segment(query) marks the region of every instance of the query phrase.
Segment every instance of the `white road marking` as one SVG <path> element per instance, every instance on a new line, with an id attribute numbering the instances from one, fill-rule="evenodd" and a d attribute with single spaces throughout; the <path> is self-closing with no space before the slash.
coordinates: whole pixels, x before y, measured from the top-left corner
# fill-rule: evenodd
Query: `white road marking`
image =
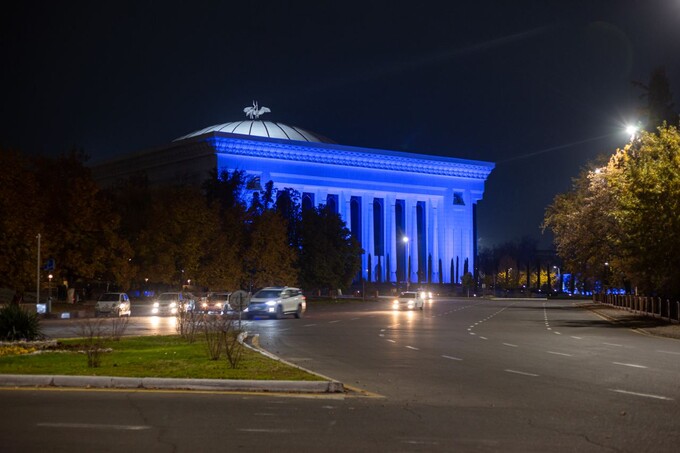
<path id="1" fill-rule="evenodd" d="M 549 326 L 547 329 L 548 330 L 552 330 Z"/>
<path id="2" fill-rule="evenodd" d="M 291 431 L 287 429 L 268 429 L 248 428 L 242 428 L 237 430 L 243 432 L 264 433 L 290 433 Z"/>
<path id="3" fill-rule="evenodd" d="M 556 331 L 552 333 L 555 333 L 553 334 L 559 335 L 563 335 L 559 332 Z"/>
<path id="4" fill-rule="evenodd" d="M 483 336 L 479 336 L 479 338 L 484 340 L 488 340 L 488 338 Z"/>
<path id="5" fill-rule="evenodd" d="M 514 344 L 506 343 L 501 343 L 506 346 L 511 347 L 517 348 L 518 346 Z"/>
<path id="6" fill-rule="evenodd" d="M 581 340 L 582 338 L 583 337 L 572 336 L 570 337 L 574 339 Z"/>
<path id="7" fill-rule="evenodd" d="M 657 352 L 661 353 L 677 355 L 680 355 L 680 352 L 669 351 L 659 350 Z"/>
<path id="8" fill-rule="evenodd" d="M 505 369 L 506 372 L 516 374 L 528 376 L 533 377 L 538 377 L 539 375 L 531 373 L 524 372 L 515 370 L 507 369 Z"/>
<path id="9" fill-rule="evenodd" d="M 384 334 L 379 334 L 380 337 L 384 337 Z"/>
<path id="10" fill-rule="evenodd" d="M 671 398 L 659 395 L 647 394 L 635 392 L 627 391 L 619 389 L 608 389 L 611 391 L 619 393 L 638 396 L 656 399 L 664 400 L 669 401 L 673 401 L 673 398 Z"/>
<path id="11" fill-rule="evenodd" d="M 392 343 L 396 343 L 396 341 L 391 339 L 387 339 L 387 341 Z"/>
<path id="12" fill-rule="evenodd" d="M 408 348 L 412 350 L 420 350 L 420 349 L 416 347 L 410 346 L 407 345 L 406 348 Z"/>
<path id="13" fill-rule="evenodd" d="M 308 325 L 304 325 L 304 327 L 308 327 L 315 326 L 318 324 L 306 324 Z"/>
<path id="14" fill-rule="evenodd" d="M 570 354 L 557 352 L 551 351 L 546 351 L 547 353 L 556 355 L 572 357 L 574 355 Z"/>
<path id="15" fill-rule="evenodd" d="M 626 363 L 616 362 L 611 362 L 614 364 L 618 365 L 645 369 L 649 367 L 641 365 L 635 364 Z"/>
<path id="16" fill-rule="evenodd" d="M 333 321 L 328 322 L 330 323 L 337 323 L 342 321 L 340 320 L 335 320 Z"/>
<path id="17" fill-rule="evenodd" d="M 461 361 L 464 359 L 460 358 L 454 357 L 446 355 L 442 355 L 441 357 L 452 360 L 457 361 Z"/>
<path id="18" fill-rule="evenodd" d="M 605 342 L 602 344 L 606 345 L 619 347 L 623 347 L 623 345 L 619 344 L 609 343 Z"/>
<path id="19" fill-rule="evenodd" d="M 473 332 L 469 332 L 470 335 L 475 335 L 477 334 Z"/>
<path id="20" fill-rule="evenodd" d="M 119 430 L 137 431 L 151 429 L 151 426 L 143 425 L 123 425 L 101 424 L 73 423 L 60 423 L 56 422 L 54 423 L 47 422 L 43 423 L 37 423 L 38 427 L 66 428 L 85 429 Z"/>

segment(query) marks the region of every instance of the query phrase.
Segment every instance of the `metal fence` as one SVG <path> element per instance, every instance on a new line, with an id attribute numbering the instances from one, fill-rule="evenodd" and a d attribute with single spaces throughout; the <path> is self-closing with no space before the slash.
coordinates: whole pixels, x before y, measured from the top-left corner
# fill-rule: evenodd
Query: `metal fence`
<path id="1" fill-rule="evenodd" d="M 626 310 L 633 313 L 662 319 L 666 319 L 670 322 L 676 322 L 680 323 L 680 301 L 673 301 L 659 297 L 638 296 L 630 295 L 600 294 L 594 294 L 593 301 L 599 303 Z"/>

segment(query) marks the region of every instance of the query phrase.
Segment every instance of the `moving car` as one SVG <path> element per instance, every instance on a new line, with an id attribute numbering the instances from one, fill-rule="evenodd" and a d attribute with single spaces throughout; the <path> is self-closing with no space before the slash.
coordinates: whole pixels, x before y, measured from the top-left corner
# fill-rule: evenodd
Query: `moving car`
<path id="1" fill-rule="evenodd" d="M 424 303 L 424 298 L 421 292 L 415 291 L 407 291 L 401 293 L 400 296 L 392 301 L 392 308 L 396 310 L 406 309 L 411 310 L 419 309 L 423 311 Z"/>
<path id="2" fill-rule="evenodd" d="M 253 295 L 247 307 L 244 311 L 248 320 L 258 316 L 264 316 L 279 319 L 283 318 L 287 314 L 294 314 L 296 318 L 302 318 L 306 309 L 306 299 L 299 288 L 287 287 L 268 287 L 262 289 Z"/>
<path id="3" fill-rule="evenodd" d="M 193 311 L 196 305 L 195 298 L 191 293 L 177 292 L 168 292 L 164 293 L 161 293 L 153 302 L 151 313 L 154 315 L 176 315 L 180 311 Z"/>
<path id="4" fill-rule="evenodd" d="M 195 312 L 210 314 L 217 314 L 228 313 L 232 311 L 232 309 L 229 303 L 231 292 L 209 292 L 206 297 L 199 301 L 196 305 Z"/>
<path id="5" fill-rule="evenodd" d="M 131 316 L 131 306 L 129 298 L 126 293 L 103 293 L 95 305 L 95 318 L 104 315 L 127 316 Z"/>

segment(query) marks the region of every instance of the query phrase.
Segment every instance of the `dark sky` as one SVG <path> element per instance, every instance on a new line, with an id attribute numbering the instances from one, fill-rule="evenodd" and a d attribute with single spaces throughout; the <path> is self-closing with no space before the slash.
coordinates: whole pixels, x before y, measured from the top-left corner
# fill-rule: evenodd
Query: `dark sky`
<path id="1" fill-rule="evenodd" d="M 647 81 L 652 68 L 664 65 L 680 106 L 680 0 L 525 0 L 415 2 L 339 1 L 141 1 L 13 2 L 0 16 L 0 43 L 2 98 L 0 102 L 0 145 L 34 153 L 56 154 L 75 147 L 84 148 L 94 162 L 166 143 L 182 135 L 207 126 L 243 118 L 242 109 L 255 99 L 273 111 L 263 118 L 293 125 L 325 135 L 342 144 L 491 161 L 497 163 L 478 211 L 480 245 L 484 246 L 529 235 L 541 239 L 539 224 L 555 194 L 567 190 L 577 171 L 601 153 L 610 153 L 627 141 L 623 125 L 635 120 L 641 91 L 632 86 L 631 80 Z"/>

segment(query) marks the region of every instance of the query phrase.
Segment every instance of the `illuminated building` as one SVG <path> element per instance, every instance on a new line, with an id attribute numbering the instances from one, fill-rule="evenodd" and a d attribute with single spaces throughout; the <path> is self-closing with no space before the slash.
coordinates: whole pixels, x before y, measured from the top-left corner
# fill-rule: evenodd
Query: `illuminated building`
<path id="1" fill-rule="evenodd" d="M 207 178 L 210 170 L 243 170 L 248 175 L 259 179 L 262 186 L 271 179 L 276 189 L 291 188 L 301 193 L 303 209 L 323 203 L 340 215 L 364 249 L 362 260 L 363 277 L 372 281 L 407 281 L 408 253 L 411 257 L 410 282 L 460 282 L 465 268 L 473 273 L 476 250 L 476 204 L 483 196 L 485 180 L 494 167 L 493 163 L 444 157 L 340 145 L 311 132 L 279 123 L 252 119 L 213 126 L 181 137 L 167 145 L 93 166 L 94 175 L 101 184 L 109 186 L 143 171 L 152 184 L 167 184 L 177 182 L 200 184 Z"/>

